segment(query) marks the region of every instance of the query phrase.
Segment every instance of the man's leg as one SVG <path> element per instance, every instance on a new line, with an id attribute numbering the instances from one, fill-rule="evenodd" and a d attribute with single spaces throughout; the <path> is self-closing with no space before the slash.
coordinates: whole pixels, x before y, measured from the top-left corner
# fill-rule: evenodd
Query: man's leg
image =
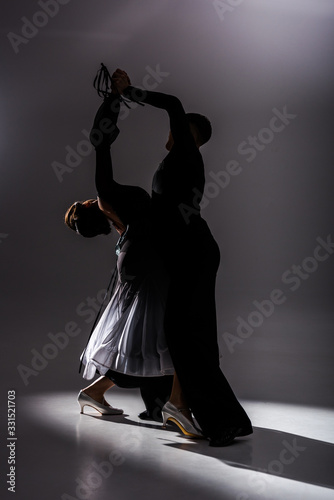
<path id="1" fill-rule="evenodd" d="M 140 388 L 141 396 L 145 405 L 146 410 L 140 414 L 142 419 L 146 419 L 162 421 L 161 414 L 161 409 L 170 396 L 173 380 L 173 376 L 149 377 L 139 377 L 127 375 L 109 369 L 106 376 L 119 387 L 124 388 Z"/>
<path id="2" fill-rule="evenodd" d="M 144 420 L 153 420 L 162 422 L 162 418 L 161 409 L 169 398 L 172 390 L 173 376 L 154 377 L 148 377 L 143 381 L 140 387 L 141 396 L 144 402 L 147 411 L 142 412 L 137 416 Z"/>
<path id="3" fill-rule="evenodd" d="M 204 433 L 208 437 L 213 437 L 217 435 L 224 429 L 236 425 L 251 426 L 247 415 L 235 396 L 219 365 L 219 352 L 217 338 L 215 299 L 215 278 L 219 260 L 219 251 L 214 241 L 209 239 L 196 254 L 187 253 L 187 258 L 183 257 L 179 262 L 172 277 L 167 304 L 165 325 L 167 341 L 176 371 L 180 380 L 181 386 L 189 405 Z"/>

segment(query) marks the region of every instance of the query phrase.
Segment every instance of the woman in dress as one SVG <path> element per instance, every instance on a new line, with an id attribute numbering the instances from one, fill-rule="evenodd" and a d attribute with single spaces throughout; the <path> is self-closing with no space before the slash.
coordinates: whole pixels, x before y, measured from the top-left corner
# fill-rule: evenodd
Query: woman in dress
<path id="1" fill-rule="evenodd" d="M 75 203 L 66 211 L 65 222 L 70 228 L 85 237 L 93 237 L 100 234 L 109 234 L 112 225 L 120 235 L 116 248 L 117 260 L 116 270 L 111 299 L 93 332 L 81 357 L 84 368 L 83 377 L 90 380 L 97 372 L 102 376 L 79 392 L 78 401 L 82 412 L 85 405 L 92 406 L 103 414 L 122 414 L 123 410 L 114 408 L 107 403 L 104 396 L 105 392 L 115 384 L 124 387 L 140 387 L 145 402 L 145 393 L 155 391 L 155 399 L 165 401 L 170 393 L 170 378 L 163 375 L 173 375 L 174 370 L 165 339 L 163 324 L 168 284 L 168 278 L 162 261 L 155 251 L 152 242 L 151 199 L 147 192 L 139 187 L 121 185 L 114 180 L 110 150 L 110 146 L 119 133 L 116 123 L 120 107 L 120 96 L 114 89 L 104 100 L 97 113 L 90 138 L 96 150 L 96 173 L 95 180 L 98 198 Z M 201 433 L 194 427 L 188 407 L 182 395 L 176 377 L 174 377 L 173 398 L 184 407 L 186 418 L 182 415 L 175 421 L 186 436 L 200 437 Z"/>

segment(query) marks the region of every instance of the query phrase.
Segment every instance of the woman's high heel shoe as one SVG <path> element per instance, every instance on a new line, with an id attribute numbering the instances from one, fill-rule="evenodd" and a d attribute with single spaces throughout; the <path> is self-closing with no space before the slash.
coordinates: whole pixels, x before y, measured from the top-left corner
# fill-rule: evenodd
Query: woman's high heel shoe
<path id="1" fill-rule="evenodd" d="M 195 438 L 202 438 L 204 437 L 199 429 L 196 428 L 182 413 L 182 409 L 177 409 L 172 403 L 168 402 L 162 407 L 163 425 L 164 429 L 168 421 L 175 423 L 180 429 L 185 436 Z"/>
<path id="2" fill-rule="evenodd" d="M 84 392 L 82 390 L 79 392 L 78 399 L 78 403 L 81 409 L 80 413 L 84 413 L 83 409 L 85 405 L 86 406 L 89 406 L 95 409 L 104 415 L 118 415 L 123 414 L 123 410 L 122 409 L 114 408 L 114 407 L 99 403 L 90 397 Z"/>

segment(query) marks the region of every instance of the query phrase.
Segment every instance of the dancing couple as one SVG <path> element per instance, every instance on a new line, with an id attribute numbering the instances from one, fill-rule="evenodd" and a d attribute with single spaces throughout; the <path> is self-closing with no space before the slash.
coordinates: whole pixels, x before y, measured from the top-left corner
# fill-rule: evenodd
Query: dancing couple
<path id="1" fill-rule="evenodd" d="M 235 396 L 219 365 L 215 297 L 215 283 L 220 257 L 219 248 L 200 212 L 200 200 L 205 184 L 204 164 L 199 148 L 211 138 L 211 124 L 205 116 L 195 113 L 185 113 L 179 98 L 158 92 L 146 91 L 132 86 L 127 73 L 117 68 L 111 78 L 103 65 L 98 82 L 105 82 L 104 100 L 96 115 L 90 138 L 96 152 L 96 182 L 97 198 L 75 203 L 68 210 L 65 217 L 67 225 L 81 235 L 87 237 L 110 233 L 112 225 L 120 236 L 116 246 L 117 262 L 110 300 L 90 337 L 81 359 L 84 366 L 83 378 L 92 379 L 97 371 L 101 377 L 79 393 L 78 400 L 82 412 L 85 405 L 94 407 L 103 414 L 121 414 L 123 410 L 111 407 L 104 398 L 105 392 L 115 384 L 121 387 L 139 387 L 147 409 L 138 416 L 144 419 L 162 420 L 165 427 L 168 421 L 175 423 L 187 437 L 206 438 L 211 446 L 227 446 L 237 437 L 252 434 L 252 425 L 246 413 Z M 118 135 L 117 119 L 121 101 L 145 104 L 168 111 L 170 130 L 166 146 L 168 153 L 154 174 L 151 197 L 140 187 L 121 185 L 114 180 L 110 147 Z"/>

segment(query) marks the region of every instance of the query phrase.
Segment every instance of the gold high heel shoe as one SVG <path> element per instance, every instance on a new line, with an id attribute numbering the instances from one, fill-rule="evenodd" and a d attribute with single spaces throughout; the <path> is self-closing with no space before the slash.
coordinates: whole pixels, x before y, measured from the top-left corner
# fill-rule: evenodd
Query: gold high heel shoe
<path id="1" fill-rule="evenodd" d="M 118 415 L 123 414 L 123 410 L 122 409 L 114 408 L 114 407 L 99 403 L 90 397 L 85 393 L 81 390 L 79 393 L 78 398 L 78 403 L 81 409 L 80 413 L 84 413 L 83 409 L 85 405 L 86 406 L 89 406 L 95 409 L 104 415 Z"/>
<path id="2" fill-rule="evenodd" d="M 175 423 L 179 428 L 185 436 L 193 438 L 204 438 L 200 430 L 195 427 L 182 413 L 182 409 L 176 408 L 173 404 L 168 401 L 163 407 L 162 409 L 163 423 L 163 427 L 166 428 L 167 421 Z"/>

